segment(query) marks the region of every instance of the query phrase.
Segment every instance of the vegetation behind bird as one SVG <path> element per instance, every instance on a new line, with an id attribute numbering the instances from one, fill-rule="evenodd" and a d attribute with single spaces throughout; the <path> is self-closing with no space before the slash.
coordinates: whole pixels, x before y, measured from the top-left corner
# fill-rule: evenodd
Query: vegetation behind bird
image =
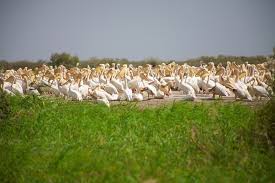
<path id="1" fill-rule="evenodd" d="M 64 53 L 54 53 L 51 55 L 49 60 L 27 61 L 29 60 L 17 61 L 12 61 L 0 60 L 0 70 L 15 69 L 27 67 L 32 69 L 36 67 L 46 63 L 50 65 L 64 65 L 69 68 L 75 66 L 78 62 L 80 67 L 87 67 L 87 65 L 92 66 L 90 67 L 95 67 L 100 64 L 105 63 L 112 63 L 127 64 L 131 64 L 135 66 L 148 64 L 155 65 L 163 63 L 161 62 L 169 63 L 173 61 L 177 63 L 187 63 L 195 66 L 199 66 L 201 62 L 207 63 L 212 62 L 216 65 L 220 63 L 226 65 L 226 61 L 234 62 L 237 64 L 248 62 L 251 64 L 257 64 L 265 62 L 269 60 L 269 58 L 275 58 L 271 55 L 267 57 L 265 56 L 253 56 L 249 57 L 241 56 L 227 56 L 223 55 L 215 56 L 204 56 L 196 58 L 184 60 L 177 60 L 179 61 L 171 60 L 163 60 L 158 58 L 152 57 L 146 58 L 142 60 L 131 61 L 125 58 L 102 58 L 92 57 L 89 59 L 84 60 L 80 60 L 77 56 L 74 56 L 68 53 L 62 52 Z"/>

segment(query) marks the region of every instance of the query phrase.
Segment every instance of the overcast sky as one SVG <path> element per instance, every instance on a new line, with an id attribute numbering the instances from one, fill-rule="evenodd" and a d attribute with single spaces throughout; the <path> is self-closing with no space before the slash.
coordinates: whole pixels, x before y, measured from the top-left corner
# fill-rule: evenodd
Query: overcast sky
<path id="1" fill-rule="evenodd" d="M 137 60 L 149 57 L 157 57 L 163 59 L 172 59 L 181 60 L 206 55 L 243 55 L 247 56 L 272 54 L 272 49 L 275 45 L 275 0 L 0 0 L 0 59 L 13 60 L 32 59 L 30 60 L 48 59 L 52 52 L 67 52 L 78 55 L 82 59 L 93 57 L 127 58 L 131 60 Z"/>

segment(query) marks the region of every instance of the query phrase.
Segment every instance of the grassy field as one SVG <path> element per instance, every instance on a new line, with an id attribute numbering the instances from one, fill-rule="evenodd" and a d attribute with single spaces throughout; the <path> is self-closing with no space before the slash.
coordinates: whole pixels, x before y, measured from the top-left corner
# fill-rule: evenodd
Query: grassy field
<path id="1" fill-rule="evenodd" d="M 6 110 L 11 115 L 3 116 L 0 125 L 0 182 L 145 182 L 149 183 L 158 182 L 275 182 L 275 162 L 274 151 L 265 140 L 266 128 L 258 122 L 259 118 L 256 109 L 239 103 L 229 103 L 225 104 L 221 102 L 207 103 L 178 102 L 168 106 L 140 109 L 133 104 L 113 106 L 109 109 L 104 106 L 92 104 L 88 102 L 54 101 L 30 97 L 24 98 L 12 97 L 7 99 L 11 109 Z"/>

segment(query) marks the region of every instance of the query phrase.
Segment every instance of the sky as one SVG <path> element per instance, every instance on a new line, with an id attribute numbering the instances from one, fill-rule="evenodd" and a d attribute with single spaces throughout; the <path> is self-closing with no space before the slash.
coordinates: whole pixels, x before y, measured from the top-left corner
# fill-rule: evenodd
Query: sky
<path id="1" fill-rule="evenodd" d="M 126 58 L 130 60 L 139 60 L 150 57 L 154 57 L 166 60 L 183 60 L 201 56 L 236 55 L 251 56 L 272 54 L 272 49 L 275 45 L 275 0 L 0 0 L 0 59 L 12 61 L 25 59 L 34 61 L 40 59 L 47 60 L 53 52 L 66 52 L 78 56 L 83 60 L 91 57 Z"/>

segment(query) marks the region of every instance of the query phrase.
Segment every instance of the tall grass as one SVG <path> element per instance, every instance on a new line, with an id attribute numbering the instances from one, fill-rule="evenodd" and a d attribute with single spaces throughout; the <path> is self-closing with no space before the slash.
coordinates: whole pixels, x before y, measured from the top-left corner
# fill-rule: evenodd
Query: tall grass
<path id="1" fill-rule="evenodd" d="M 273 94 L 274 95 L 271 94 L 270 100 L 263 107 L 258 110 L 257 110 L 255 123 L 254 124 L 255 133 L 254 134 L 258 137 L 256 138 L 255 138 L 258 144 L 259 144 L 266 149 L 271 148 L 274 152 L 275 144 L 275 112 L 274 114 L 275 108 L 275 95 Z M 275 91 L 275 75 L 273 81 L 272 86 L 272 90 Z"/>
<path id="2" fill-rule="evenodd" d="M 9 103 L 7 94 L 1 90 L 3 89 L 1 87 L 0 90 L 0 124 L 3 121 L 9 120 L 7 119 L 10 117 L 11 113 L 10 103 Z"/>
<path id="3" fill-rule="evenodd" d="M 35 97 L 8 97 L 8 101 L 11 107 L 11 116 L 5 121 L 0 123 L 0 182 L 142 182 L 146 181 L 157 182 L 271 182 L 275 180 L 275 162 L 274 151 L 271 144 L 262 146 L 263 141 L 259 140 L 257 114 L 256 109 L 237 103 L 198 103 L 178 102 L 168 106 L 140 109 L 133 104 L 112 106 L 111 108 L 86 102 L 77 103 L 69 101 L 42 99 Z M 268 129 L 261 129 L 259 133 L 265 133 Z"/>

